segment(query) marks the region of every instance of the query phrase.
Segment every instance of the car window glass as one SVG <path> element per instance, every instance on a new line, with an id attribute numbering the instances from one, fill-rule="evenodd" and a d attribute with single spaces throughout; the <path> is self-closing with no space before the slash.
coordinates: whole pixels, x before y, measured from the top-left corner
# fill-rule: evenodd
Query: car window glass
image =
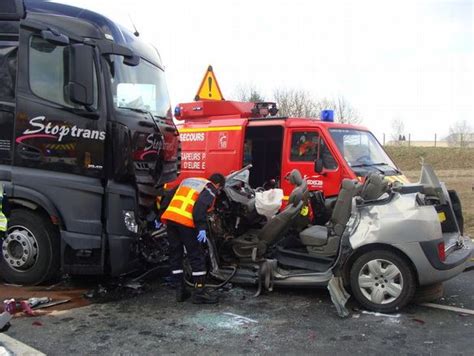
<path id="1" fill-rule="evenodd" d="M 290 161 L 312 161 L 316 160 L 317 156 L 319 134 L 316 132 L 295 132 L 292 136 L 291 152 L 290 157 Z M 337 163 L 326 144 L 324 139 L 321 139 L 320 156 L 323 161 L 323 167 L 330 170 L 334 170 L 338 167 Z"/>
<path id="2" fill-rule="evenodd" d="M 321 141 L 321 148 L 320 157 L 322 158 L 323 162 L 323 167 L 326 169 L 330 170 L 334 170 L 338 168 L 338 165 L 335 159 L 324 140 L 323 138 Z"/>
<path id="3" fill-rule="evenodd" d="M 295 132 L 292 136 L 291 146 L 290 161 L 315 161 L 317 153 L 318 138 L 319 136 L 317 132 Z"/>

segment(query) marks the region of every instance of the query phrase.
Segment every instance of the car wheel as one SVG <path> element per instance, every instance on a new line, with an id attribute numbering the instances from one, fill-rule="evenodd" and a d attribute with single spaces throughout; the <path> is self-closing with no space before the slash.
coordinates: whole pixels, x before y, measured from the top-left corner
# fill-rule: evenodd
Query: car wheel
<path id="1" fill-rule="evenodd" d="M 17 209 L 12 211 L 8 224 L 8 230 L 6 235 L 1 244 L 0 271 L 0 276 L 5 280 L 10 283 L 25 285 L 35 285 L 49 280 L 58 274 L 60 265 L 59 250 L 59 237 L 57 232 L 48 219 L 34 212 L 22 209 Z"/>
<path id="2" fill-rule="evenodd" d="M 387 313 L 395 312 L 399 310 L 412 300 L 416 287 L 415 275 L 407 262 L 404 258 L 393 252 L 385 250 L 377 250 L 365 253 L 356 259 L 350 271 L 350 283 L 353 295 L 362 306 L 370 310 Z"/>

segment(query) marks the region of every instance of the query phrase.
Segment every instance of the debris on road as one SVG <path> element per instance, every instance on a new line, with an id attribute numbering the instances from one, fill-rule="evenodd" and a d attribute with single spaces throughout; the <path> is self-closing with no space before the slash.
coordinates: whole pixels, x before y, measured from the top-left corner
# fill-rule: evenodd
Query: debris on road
<path id="1" fill-rule="evenodd" d="M 362 313 L 363 314 L 371 315 L 379 317 L 397 318 L 400 318 L 401 314 L 386 314 L 378 312 L 374 312 L 363 310 Z"/>
<path id="2" fill-rule="evenodd" d="M 9 327 L 10 323 L 11 318 L 12 320 L 12 315 L 8 312 L 6 311 L 0 314 L 0 332 L 6 331 Z"/>
<path id="3" fill-rule="evenodd" d="M 66 299 L 62 300 L 58 300 L 56 301 L 50 300 L 50 302 L 42 304 L 40 304 L 35 307 L 32 308 L 35 309 L 42 309 L 67 303 L 71 301 L 70 299 Z"/>
<path id="4" fill-rule="evenodd" d="M 42 304 L 50 303 L 52 300 L 52 299 L 48 297 L 44 297 L 38 298 L 33 297 L 28 299 L 28 303 L 31 308 L 34 308 L 39 306 Z"/>
<path id="5" fill-rule="evenodd" d="M 7 284 L 0 284 L 0 303 L 6 300 L 25 301 L 31 310 L 41 314 L 49 313 L 55 310 L 62 310 L 75 308 L 85 306 L 92 303 L 82 296 L 87 291 L 86 282 L 90 289 L 91 281 L 84 282 L 79 280 L 72 281 L 68 279 L 49 286 L 23 286 Z M 49 308 L 48 312 L 37 309 Z"/>
<path id="6" fill-rule="evenodd" d="M 412 320 L 417 323 L 423 325 L 425 324 L 425 321 L 421 319 L 415 318 L 412 319 Z"/>
<path id="7" fill-rule="evenodd" d="M 230 316 L 240 325 L 251 323 L 258 323 L 258 321 L 242 316 L 232 313 L 228 312 L 224 312 L 224 314 Z"/>

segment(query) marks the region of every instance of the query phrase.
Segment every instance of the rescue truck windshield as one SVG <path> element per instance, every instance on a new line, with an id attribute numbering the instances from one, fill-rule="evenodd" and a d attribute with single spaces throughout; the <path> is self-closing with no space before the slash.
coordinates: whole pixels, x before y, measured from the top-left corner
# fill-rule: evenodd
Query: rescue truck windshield
<path id="1" fill-rule="evenodd" d="M 154 117 L 170 120 L 172 120 L 171 107 L 170 100 L 166 84 L 164 71 L 158 67 L 143 59 L 142 58 L 137 66 L 130 66 L 123 63 L 123 57 L 117 56 L 112 56 L 111 61 L 111 76 L 113 100 L 115 108 L 120 109 L 129 109 L 146 113 L 150 112 Z"/>
<path id="2" fill-rule="evenodd" d="M 336 143 L 340 151 L 344 158 L 351 167 L 388 166 L 394 170 L 396 170 L 396 166 L 373 135 L 370 132 L 366 131 L 351 129 L 330 129 L 331 136 Z"/>

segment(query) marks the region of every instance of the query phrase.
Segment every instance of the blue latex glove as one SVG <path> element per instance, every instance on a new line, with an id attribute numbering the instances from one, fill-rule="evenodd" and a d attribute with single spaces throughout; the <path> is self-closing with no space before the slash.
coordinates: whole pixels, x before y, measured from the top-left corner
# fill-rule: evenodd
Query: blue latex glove
<path id="1" fill-rule="evenodd" d="M 162 223 L 157 220 L 155 220 L 155 229 L 160 229 L 163 225 L 163 223 Z"/>
<path id="2" fill-rule="evenodd" d="M 206 230 L 200 230 L 198 235 L 197 236 L 197 240 L 202 243 L 206 243 L 207 241 L 207 237 Z"/>

